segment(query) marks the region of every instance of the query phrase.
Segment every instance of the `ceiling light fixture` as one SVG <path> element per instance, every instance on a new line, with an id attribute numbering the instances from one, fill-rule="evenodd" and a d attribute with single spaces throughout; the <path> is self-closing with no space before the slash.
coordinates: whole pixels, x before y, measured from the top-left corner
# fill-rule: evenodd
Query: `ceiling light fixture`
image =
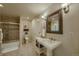
<path id="1" fill-rule="evenodd" d="M 46 18 L 43 16 L 41 16 L 41 18 Z"/>
<path id="2" fill-rule="evenodd" d="M 46 19 L 48 14 L 48 12 L 45 12 L 41 17 L 41 18 Z"/>
<path id="3" fill-rule="evenodd" d="M 4 7 L 1 3 L 0 6 L 0 7 Z"/>

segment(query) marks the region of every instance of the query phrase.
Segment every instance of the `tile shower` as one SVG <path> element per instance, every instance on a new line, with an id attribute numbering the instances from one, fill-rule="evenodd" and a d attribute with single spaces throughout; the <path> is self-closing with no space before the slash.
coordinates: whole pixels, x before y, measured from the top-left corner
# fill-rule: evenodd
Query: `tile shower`
<path id="1" fill-rule="evenodd" d="M 8 50 L 12 48 L 13 49 L 13 47 L 17 47 L 17 45 L 19 45 L 19 20 L 20 20 L 19 18 L 21 17 L 14 17 L 14 16 L 2 16 L 0 17 L 0 27 L 2 29 L 2 32 L 3 32 L 3 40 L 2 40 L 2 50 L 6 50 L 6 49 Z M 11 47 L 12 45 L 13 47 Z M 13 46 L 14 45 L 14 46 Z"/>

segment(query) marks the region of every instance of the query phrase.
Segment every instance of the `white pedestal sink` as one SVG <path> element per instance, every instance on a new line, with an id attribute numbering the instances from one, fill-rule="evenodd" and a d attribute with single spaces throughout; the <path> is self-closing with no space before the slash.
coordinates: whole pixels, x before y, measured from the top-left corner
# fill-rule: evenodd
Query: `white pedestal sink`
<path id="1" fill-rule="evenodd" d="M 53 52 L 52 51 L 61 44 L 61 41 L 57 41 L 51 40 L 47 38 L 36 37 L 36 40 L 45 47 L 47 48 L 47 54 L 48 56 L 52 56 L 53 54 Z"/>

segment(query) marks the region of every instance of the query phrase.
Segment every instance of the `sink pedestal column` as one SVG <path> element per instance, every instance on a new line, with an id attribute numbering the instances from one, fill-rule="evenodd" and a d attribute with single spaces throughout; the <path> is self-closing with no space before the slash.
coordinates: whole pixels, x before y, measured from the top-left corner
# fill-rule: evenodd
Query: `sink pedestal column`
<path id="1" fill-rule="evenodd" d="M 47 49 L 47 56 L 53 56 L 53 51 L 51 49 Z"/>

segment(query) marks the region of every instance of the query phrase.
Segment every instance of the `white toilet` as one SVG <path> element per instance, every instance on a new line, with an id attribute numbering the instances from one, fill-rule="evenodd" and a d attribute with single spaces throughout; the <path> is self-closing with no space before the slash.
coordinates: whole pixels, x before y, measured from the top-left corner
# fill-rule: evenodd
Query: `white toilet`
<path id="1" fill-rule="evenodd" d="M 25 38 L 26 44 L 30 41 L 29 40 L 28 35 L 26 33 L 24 40 Z"/>

